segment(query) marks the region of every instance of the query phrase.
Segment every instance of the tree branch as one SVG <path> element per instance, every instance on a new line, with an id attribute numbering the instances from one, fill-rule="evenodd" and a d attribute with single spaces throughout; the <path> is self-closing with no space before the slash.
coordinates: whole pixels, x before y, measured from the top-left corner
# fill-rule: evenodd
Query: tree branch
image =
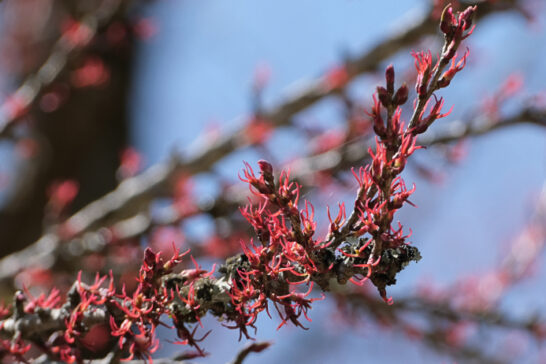
<path id="1" fill-rule="evenodd" d="M 118 189 L 93 203 L 73 216 L 70 220 L 80 220 L 85 228 L 80 230 L 87 232 L 65 240 L 53 231 L 46 234 L 33 244 L 22 250 L 0 259 L 0 285 L 6 287 L 11 285 L 12 279 L 18 272 L 33 267 L 53 267 L 63 262 L 68 263 L 72 262 L 76 267 L 80 257 L 103 251 L 108 245 L 108 235 L 100 229 L 110 226 L 120 240 L 138 237 L 147 232 L 154 226 L 165 226 L 174 224 L 180 217 L 168 207 L 157 216 L 151 217 L 146 209 L 132 208 L 122 213 L 128 217 L 110 225 L 108 221 L 103 221 L 103 209 L 115 211 L 115 205 L 122 209 L 130 205 L 127 201 L 133 201 L 134 206 L 145 206 L 137 202 L 143 199 L 152 199 L 156 190 L 173 171 L 169 169 L 164 169 L 162 164 L 150 169 L 143 174 L 123 182 Z M 535 125 L 546 128 L 546 111 L 528 108 L 512 116 L 497 121 L 483 120 L 479 122 L 468 122 L 454 121 L 440 133 L 430 131 L 421 137 L 420 143 L 427 146 L 449 143 L 467 137 L 478 137 L 503 128 L 526 124 Z M 374 144 L 370 141 L 363 146 L 361 141 L 355 141 L 344 147 L 351 152 L 345 154 L 340 147 L 318 155 L 300 159 L 291 163 L 294 180 L 305 181 L 318 172 L 327 170 L 336 173 L 368 159 L 367 149 Z M 246 202 L 246 189 L 242 188 L 218 197 L 213 204 L 207 203 L 199 208 L 201 212 L 208 213 L 212 210 L 218 210 L 229 215 Z"/>

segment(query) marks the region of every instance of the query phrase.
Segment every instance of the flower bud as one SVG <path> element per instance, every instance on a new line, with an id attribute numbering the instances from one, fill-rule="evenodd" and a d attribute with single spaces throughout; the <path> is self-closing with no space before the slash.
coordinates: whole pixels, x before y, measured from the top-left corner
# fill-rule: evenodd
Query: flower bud
<path id="1" fill-rule="evenodd" d="M 394 68 L 391 63 L 386 69 L 385 74 L 387 89 L 390 94 L 394 93 L 394 85 L 395 77 Z"/>
<path id="2" fill-rule="evenodd" d="M 394 94 L 393 103 L 398 106 L 402 105 L 406 102 L 408 98 L 409 90 L 406 84 L 404 83 L 397 91 L 395 95 Z"/>
<path id="3" fill-rule="evenodd" d="M 473 17 L 476 11 L 477 7 L 473 6 L 474 7 L 469 7 L 462 12 L 460 16 L 460 21 L 462 21 L 463 29 L 465 31 L 471 28 L 472 27 Z"/>
<path id="4" fill-rule="evenodd" d="M 272 165 L 268 162 L 264 160 L 260 160 L 256 163 L 258 163 L 261 173 L 266 176 L 271 176 L 273 173 L 273 169 Z"/>
<path id="5" fill-rule="evenodd" d="M 156 261 L 156 255 L 149 247 L 145 249 L 144 254 L 144 262 L 148 267 L 152 267 L 155 265 Z"/>
<path id="6" fill-rule="evenodd" d="M 386 108 L 388 108 L 391 103 L 391 95 L 384 87 L 380 86 L 378 86 L 377 89 L 377 94 L 380 101 L 382 105 Z"/>
<path id="7" fill-rule="evenodd" d="M 444 34 L 449 35 L 451 34 L 453 26 L 455 26 L 456 22 L 451 5 L 447 5 L 444 9 L 441 16 L 440 29 Z"/>

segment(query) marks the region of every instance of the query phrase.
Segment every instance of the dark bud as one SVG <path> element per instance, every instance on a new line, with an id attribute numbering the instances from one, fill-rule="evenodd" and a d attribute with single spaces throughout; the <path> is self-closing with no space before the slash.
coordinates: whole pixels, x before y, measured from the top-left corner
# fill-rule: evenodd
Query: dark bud
<path id="1" fill-rule="evenodd" d="M 419 83 L 421 84 L 416 85 L 416 90 L 417 94 L 421 97 L 424 97 L 427 93 L 427 84 L 423 82 Z"/>
<path id="2" fill-rule="evenodd" d="M 377 94 L 380 101 L 382 105 L 386 108 L 388 108 L 391 103 L 391 95 L 384 87 L 380 86 L 378 86 L 377 89 Z"/>
<path id="3" fill-rule="evenodd" d="M 444 9 L 441 16 L 440 27 L 440 29 L 444 34 L 449 35 L 451 34 L 454 26 L 456 26 L 456 20 L 453 14 L 453 10 L 450 3 Z"/>
<path id="4" fill-rule="evenodd" d="M 472 26 L 473 21 L 472 20 L 477 8 L 476 6 L 472 6 L 474 7 L 469 7 L 462 12 L 460 16 L 463 26 L 463 30 L 467 30 L 471 28 Z"/>
<path id="5" fill-rule="evenodd" d="M 373 128 L 376 135 L 382 138 L 385 138 L 386 136 L 386 128 L 383 126 L 379 124 L 374 124 Z"/>
<path id="6" fill-rule="evenodd" d="M 149 247 L 145 249 L 144 256 L 144 263 L 149 267 L 153 267 L 156 263 L 156 255 Z"/>
<path id="7" fill-rule="evenodd" d="M 373 122 L 373 127 L 374 131 L 378 136 L 382 138 L 386 137 L 386 128 L 384 124 L 384 122 L 381 116 L 382 115 L 374 115 Z"/>
<path id="8" fill-rule="evenodd" d="M 394 92 L 394 87 L 395 75 L 394 68 L 391 63 L 386 69 L 385 74 L 387 89 L 387 91 L 392 95 Z"/>
<path id="9" fill-rule="evenodd" d="M 448 86 L 449 86 L 451 80 L 447 79 L 443 77 L 439 79 L 438 83 L 438 87 L 440 88 L 444 88 Z"/>
<path id="10" fill-rule="evenodd" d="M 258 163 L 261 173 L 265 176 L 271 176 L 273 173 L 273 169 L 272 165 L 268 162 L 264 160 L 260 160 L 256 163 Z"/>
<path id="11" fill-rule="evenodd" d="M 408 99 L 409 90 L 406 84 L 404 83 L 397 91 L 393 99 L 393 103 L 398 106 L 405 104 Z"/>
<path id="12" fill-rule="evenodd" d="M 417 126 L 413 129 L 413 134 L 416 135 L 424 133 L 428 128 L 430 125 L 431 124 L 427 121 L 429 120 L 421 120 Z"/>
<path id="13" fill-rule="evenodd" d="M 257 185 L 252 184 L 258 189 L 258 191 L 263 194 L 269 194 L 273 192 L 274 186 L 273 168 L 271 164 L 264 160 L 259 160 L 258 163 L 261 172 L 262 178 Z"/>

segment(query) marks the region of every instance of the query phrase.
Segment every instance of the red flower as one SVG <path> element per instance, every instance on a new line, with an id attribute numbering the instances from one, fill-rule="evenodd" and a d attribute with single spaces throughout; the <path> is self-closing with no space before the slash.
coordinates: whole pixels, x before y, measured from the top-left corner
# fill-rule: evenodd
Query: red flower
<path id="1" fill-rule="evenodd" d="M 415 59 L 415 66 L 418 74 L 416 84 L 416 90 L 419 96 L 425 96 L 428 91 L 428 86 L 432 70 L 432 56 L 430 51 L 426 52 L 421 52 L 417 53 L 412 51 L 412 55 Z"/>

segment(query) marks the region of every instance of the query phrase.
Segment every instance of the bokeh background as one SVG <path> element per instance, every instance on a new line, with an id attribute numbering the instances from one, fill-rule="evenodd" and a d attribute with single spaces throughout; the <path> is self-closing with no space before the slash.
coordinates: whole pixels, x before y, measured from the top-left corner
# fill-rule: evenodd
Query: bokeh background
<path id="1" fill-rule="evenodd" d="M 144 29 L 131 48 L 131 64 L 109 70 L 114 81 L 119 73 L 130 79 L 127 99 L 111 99 L 112 107 L 127 105 L 123 141 L 111 149 L 130 146 L 139 152 L 144 168 L 166 160 L 175 154 L 191 158 L 205 142 L 244 126 L 255 110 L 256 96 L 252 89 L 257 77 L 267 79 L 260 100 L 264 110 L 276 106 L 303 86 L 338 66 L 346 59 L 362 53 L 384 39 L 419 20 L 430 8 L 430 1 L 403 0 L 386 2 L 358 0 L 292 1 L 163 0 L 143 3 L 129 12 Z M 456 163 L 446 161 L 445 149 L 433 148 L 417 152 L 404 177 L 418 186 L 412 200 L 419 208 L 406 206 L 396 217 L 414 232 L 411 239 L 421 252 L 424 259 L 404 270 L 388 293 L 394 298 L 414 295 L 425 287 L 455 289 L 494 272 L 533 217 L 546 177 L 546 132 L 543 127 L 523 123 L 464 140 L 458 147 L 463 155 Z M 498 110 L 501 117 L 518 110 L 530 102 L 546 102 L 546 3 L 530 0 L 525 5 L 534 17 L 530 19 L 515 11 L 492 15 L 480 22 L 466 44 L 470 50 L 467 66 L 440 95 L 446 98 L 446 109 L 454 105 L 452 115 L 439 121 L 431 133 L 440 133 L 459 122 L 487 117 L 488 103 L 507 81 L 521 85 Z M 272 348 L 249 357 L 246 363 L 312 363 L 371 362 L 397 363 L 454 362 L 450 357 L 403 332 L 379 324 L 365 317 L 355 321 L 340 314 L 335 301 L 329 297 L 313 306 L 307 331 L 288 326 L 276 331 L 280 320 L 262 315 L 258 321 L 257 340 L 273 341 Z M 255 166 L 258 159 L 271 158 L 278 167 L 289 166 L 291 161 L 309 153 L 312 147 L 301 129 L 281 128 L 266 141 L 264 148 L 244 148 L 215 164 L 214 170 L 194 177 L 193 190 L 199 201 L 211 200 L 223 192 L 222 183 L 236 183 L 244 160 Z M 544 253 L 540 250 L 524 281 L 506 291 L 496 308 L 516 319 L 536 312 L 542 316 L 546 307 Z M 435 54 L 440 44 L 438 35 L 401 49 L 375 72 L 354 79 L 347 88 L 347 97 L 367 107 L 377 84 L 382 83 L 382 70 L 392 62 L 399 78 L 412 76 L 413 60 L 410 51 L 431 48 Z M 332 95 L 295 116 L 298 125 L 334 133 L 346 123 L 346 106 L 340 98 Z M 211 355 L 195 362 L 216 363 L 230 361 L 245 342 L 238 342 L 238 332 L 225 329 L 211 317 L 203 320 L 204 327 L 214 329 L 203 345 Z M 499 334 L 491 330 L 491 351 L 510 358 L 518 356 L 522 362 L 534 362 L 545 346 L 518 333 Z M 325 206 L 344 201 L 350 206 L 354 190 L 340 188 L 306 195 L 315 205 L 319 222 L 326 219 Z M 185 241 L 205 239 L 216 223 L 208 216 L 196 216 L 179 224 Z M 3 176 L 15 175 L 20 170 L 13 142 L 1 142 Z M 171 356 L 181 349 L 167 342 L 176 340 L 170 330 L 161 330 L 162 344 L 157 357 Z M 2 77 L 2 88 L 7 95 L 18 79 L 8 72 L 13 65 L 7 56 Z M 500 289 L 495 279 L 483 281 L 477 290 L 488 292 Z M 90 150 L 102 149 L 105 142 L 100 133 Z M 10 201 L 12 190 L 8 181 L 1 200 Z M 211 259 L 203 259 L 204 267 L 212 263 Z M 7 24 L 20 20 L 4 19 Z M 90 191 L 91 198 L 101 193 Z"/>

